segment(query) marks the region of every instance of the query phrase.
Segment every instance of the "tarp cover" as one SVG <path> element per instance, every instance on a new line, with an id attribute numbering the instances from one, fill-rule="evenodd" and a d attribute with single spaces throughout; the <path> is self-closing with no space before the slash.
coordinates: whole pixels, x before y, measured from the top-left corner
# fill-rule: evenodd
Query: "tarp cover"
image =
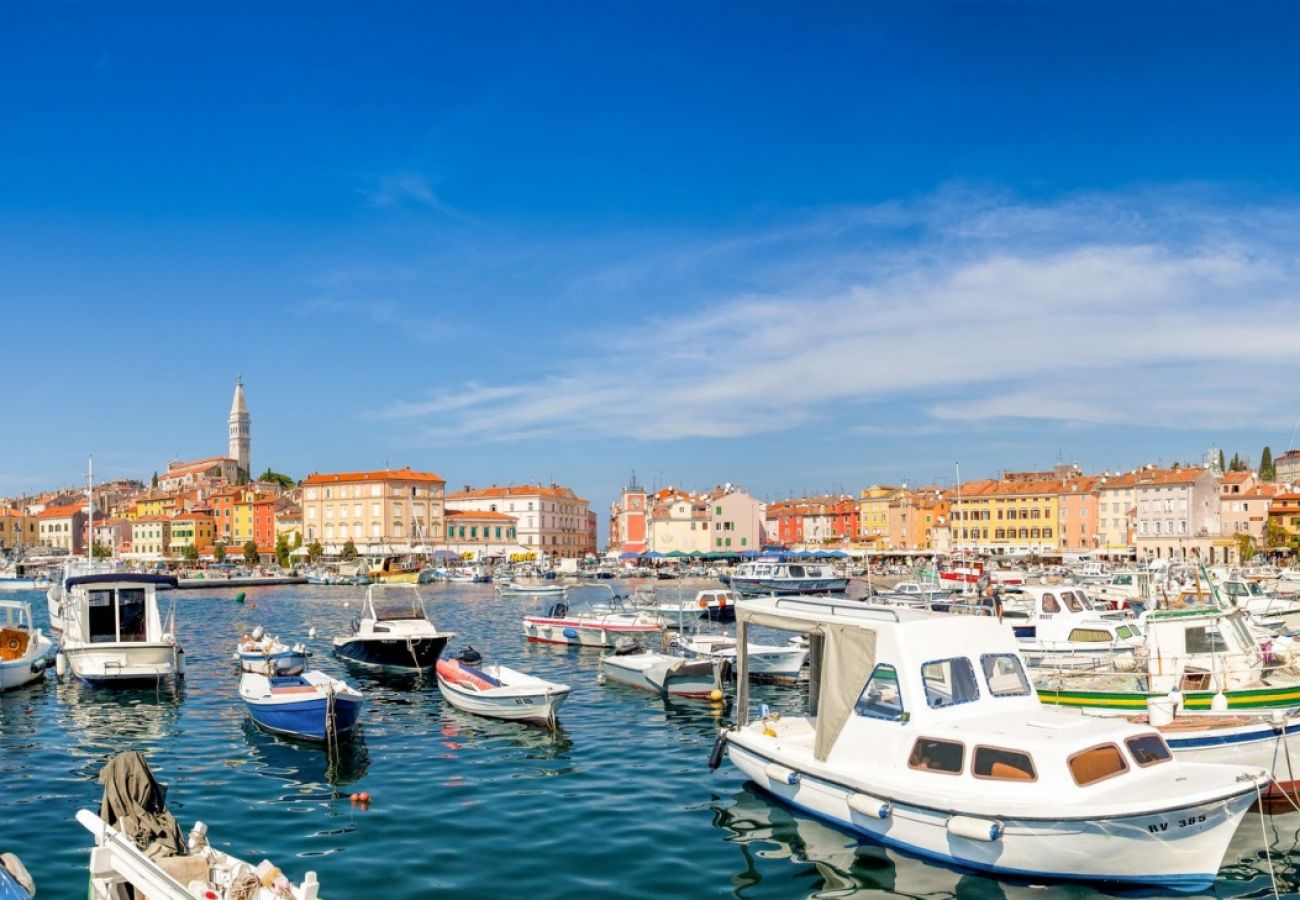
<path id="1" fill-rule="evenodd" d="M 814 756 L 818 761 L 825 761 L 875 665 L 877 638 L 876 630 L 856 625 L 818 621 L 814 612 L 804 619 L 792 611 L 784 614 L 767 612 L 739 605 L 737 609 L 737 643 L 742 669 L 748 670 L 748 627 L 759 626 L 809 635 L 811 647 L 810 660 L 810 714 L 816 717 Z M 742 681 L 738 686 L 738 723 L 744 726 L 748 717 L 748 684 Z"/>
<path id="2" fill-rule="evenodd" d="M 186 854 L 186 847 L 180 826 L 165 806 L 166 788 L 155 779 L 143 755 L 136 751 L 125 751 L 113 757 L 100 772 L 99 781 L 104 787 L 100 818 L 129 837 L 146 856 L 154 859 Z"/>

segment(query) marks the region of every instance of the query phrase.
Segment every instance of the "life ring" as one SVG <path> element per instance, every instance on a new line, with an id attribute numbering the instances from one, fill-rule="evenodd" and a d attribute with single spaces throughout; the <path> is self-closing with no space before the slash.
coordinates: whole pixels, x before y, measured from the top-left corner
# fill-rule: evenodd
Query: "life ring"
<path id="1" fill-rule="evenodd" d="M 7 646 L 9 650 L 14 651 L 18 651 L 21 645 L 19 640 L 15 637 L 8 639 Z"/>
<path id="2" fill-rule="evenodd" d="M 720 597 L 718 600 L 718 605 L 720 608 L 724 608 L 728 605 L 725 597 Z"/>
<path id="3" fill-rule="evenodd" d="M 704 609 L 708 607 L 708 602 L 705 598 L 698 599 L 698 604 L 699 608 Z"/>

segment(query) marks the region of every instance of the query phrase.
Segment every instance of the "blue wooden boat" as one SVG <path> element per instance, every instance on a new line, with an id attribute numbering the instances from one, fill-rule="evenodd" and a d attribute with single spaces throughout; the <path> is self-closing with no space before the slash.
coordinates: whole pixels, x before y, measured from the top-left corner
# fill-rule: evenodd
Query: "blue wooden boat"
<path id="1" fill-rule="evenodd" d="M 274 733 L 306 740 L 323 742 L 348 735 L 357 724 L 363 701 L 361 693 L 344 682 L 314 669 L 301 675 L 269 677 L 258 673 L 243 673 L 238 691 L 252 718 L 260 727 Z"/>

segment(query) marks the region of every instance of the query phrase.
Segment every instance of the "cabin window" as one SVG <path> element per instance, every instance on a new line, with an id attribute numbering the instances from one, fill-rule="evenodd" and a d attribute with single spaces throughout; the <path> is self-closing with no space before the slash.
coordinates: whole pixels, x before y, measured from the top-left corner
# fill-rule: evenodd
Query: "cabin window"
<path id="1" fill-rule="evenodd" d="M 1132 576 L 1122 575 L 1114 578 L 1112 583 L 1117 586 L 1131 586 L 1133 582 Z"/>
<path id="2" fill-rule="evenodd" d="M 1031 757 L 1025 752 L 994 747 L 977 746 L 974 751 L 972 767 L 972 774 L 977 778 L 1016 781 L 1037 781 L 1037 776 Z"/>
<path id="3" fill-rule="evenodd" d="M 964 745 L 958 742 L 923 738 L 917 740 L 909 758 L 908 764 L 910 768 L 949 774 L 961 774 L 964 762 Z"/>
<path id="4" fill-rule="evenodd" d="M 1054 614 L 1061 612 L 1061 607 L 1054 594 L 1048 593 L 1044 593 L 1042 599 L 1042 608 L 1044 613 Z"/>
<path id="5" fill-rule="evenodd" d="M 1187 654 L 1206 654 L 1227 651 L 1227 645 L 1216 626 L 1198 626 L 1185 629 L 1186 649 Z"/>
<path id="6" fill-rule="evenodd" d="M 1069 633 L 1068 640 L 1072 642 L 1106 643 L 1111 641 L 1111 634 L 1103 629 L 1083 628 L 1075 628 Z"/>
<path id="7" fill-rule="evenodd" d="M 957 705 L 977 700 L 979 696 L 974 670 L 970 660 L 964 657 L 927 662 L 920 668 L 928 706 L 935 709 Z"/>
<path id="8" fill-rule="evenodd" d="M 795 578 L 800 578 L 804 577 L 804 567 L 800 565 L 792 565 L 788 567 L 789 576 Z"/>
<path id="9" fill-rule="evenodd" d="M 1116 629 L 1116 636 L 1120 639 L 1128 639 L 1137 637 L 1138 635 L 1137 631 L 1132 627 L 1127 625 L 1119 625 Z"/>
<path id="10" fill-rule="evenodd" d="M 91 643 L 116 642 L 116 619 L 112 590 L 93 590 L 88 592 L 88 605 L 89 611 L 88 636 Z"/>
<path id="11" fill-rule="evenodd" d="M 996 697 L 1019 696 L 1027 696 L 1031 694 L 1030 684 L 1019 658 L 1013 654 L 982 654 L 981 664 L 990 694 Z"/>
<path id="12" fill-rule="evenodd" d="M 140 588 L 118 590 L 119 641 L 146 641 L 146 620 L 145 590 Z"/>
<path id="13" fill-rule="evenodd" d="M 878 664 L 873 671 L 854 708 L 858 715 L 870 718 L 899 721 L 903 718 L 904 710 L 895 668 L 890 665 Z"/>
<path id="14" fill-rule="evenodd" d="M 1113 744 L 1104 744 L 1076 753 L 1068 758 L 1067 763 L 1076 784 L 1080 786 L 1086 786 L 1126 772 L 1128 767 L 1118 747 Z"/>
<path id="15" fill-rule="evenodd" d="M 1125 743 L 1138 766 L 1143 767 L 1169 761 L 1172 757 L 1171 752 L 1163 738 L 1157 734 L 1149 734 L 1127 739 Z"/>
<path id="16" fill-rule="evenodd" d="M 1091 611 L 1095 610 L 1094 604 L 1084 591 L 1077 589 L 1073 592 L 1082 604 L 1084 609 Z"/>
<path id="17" fill-rule="evenodd" d="M 1061 598 L 1072 612 L 1081 612 L 1083 608 L 1081 604 L 1076 598 L 1073 591 L 1062 591 Z"/>

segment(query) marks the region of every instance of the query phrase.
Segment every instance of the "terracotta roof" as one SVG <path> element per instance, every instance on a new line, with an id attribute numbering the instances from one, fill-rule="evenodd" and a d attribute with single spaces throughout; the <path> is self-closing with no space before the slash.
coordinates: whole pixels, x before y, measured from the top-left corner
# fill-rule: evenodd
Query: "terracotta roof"
<path id="1" fill-rule="evenodd" d="M 365 472 L 313 474 L 304 479 L 303 484 L 310 485 L 383 481 L 415 481 L 433 483 L 445 483 L 444 479 L 433 473 L 416 472 L 407 467 L 395 470 L 384 470 Z"/>
<path id="2" fill-rule="evenodd" d="M 1193 468 L 1167 469 L 1156 469 L 1137 473 L 1137 486 L 1180 484 L 1194 483 L 1208 473 L 1208 469 L 1197 467 Z"/>
<path id="3" fill-rule="evenodd" d="M 501 497 L 542 496 L 576 500 L 580 502 L 586 502 L 567 487 L 546 487 L 539 485 L 511 485 L 502 487 L 498 486 L 466 490 L 448 494 L 446 500 L 497 498 Z"/>
<path id="4" fill-rule="evenodd" d="M 446 510 L 446 517 L 448 520 L 457 519 L 462 519 L 467 521 L 476 520 L 508 521 L 512 522 L 516 521 L 516 517 L 504 513 L 489 511 L 451 510 Z"/>
<path id="5" fill-rule="evenodd" d="M 38 518 L 59 518 L 70 517 L 83 510 L 83 504 L 71 504 L 73 505 L 50 507 L 39 514 Z"/>
<path id="6" fill-rule="evenodd" d="M 0 517 L 25 517 L 25 514 L 16 509 L 0 508 Z"/>

